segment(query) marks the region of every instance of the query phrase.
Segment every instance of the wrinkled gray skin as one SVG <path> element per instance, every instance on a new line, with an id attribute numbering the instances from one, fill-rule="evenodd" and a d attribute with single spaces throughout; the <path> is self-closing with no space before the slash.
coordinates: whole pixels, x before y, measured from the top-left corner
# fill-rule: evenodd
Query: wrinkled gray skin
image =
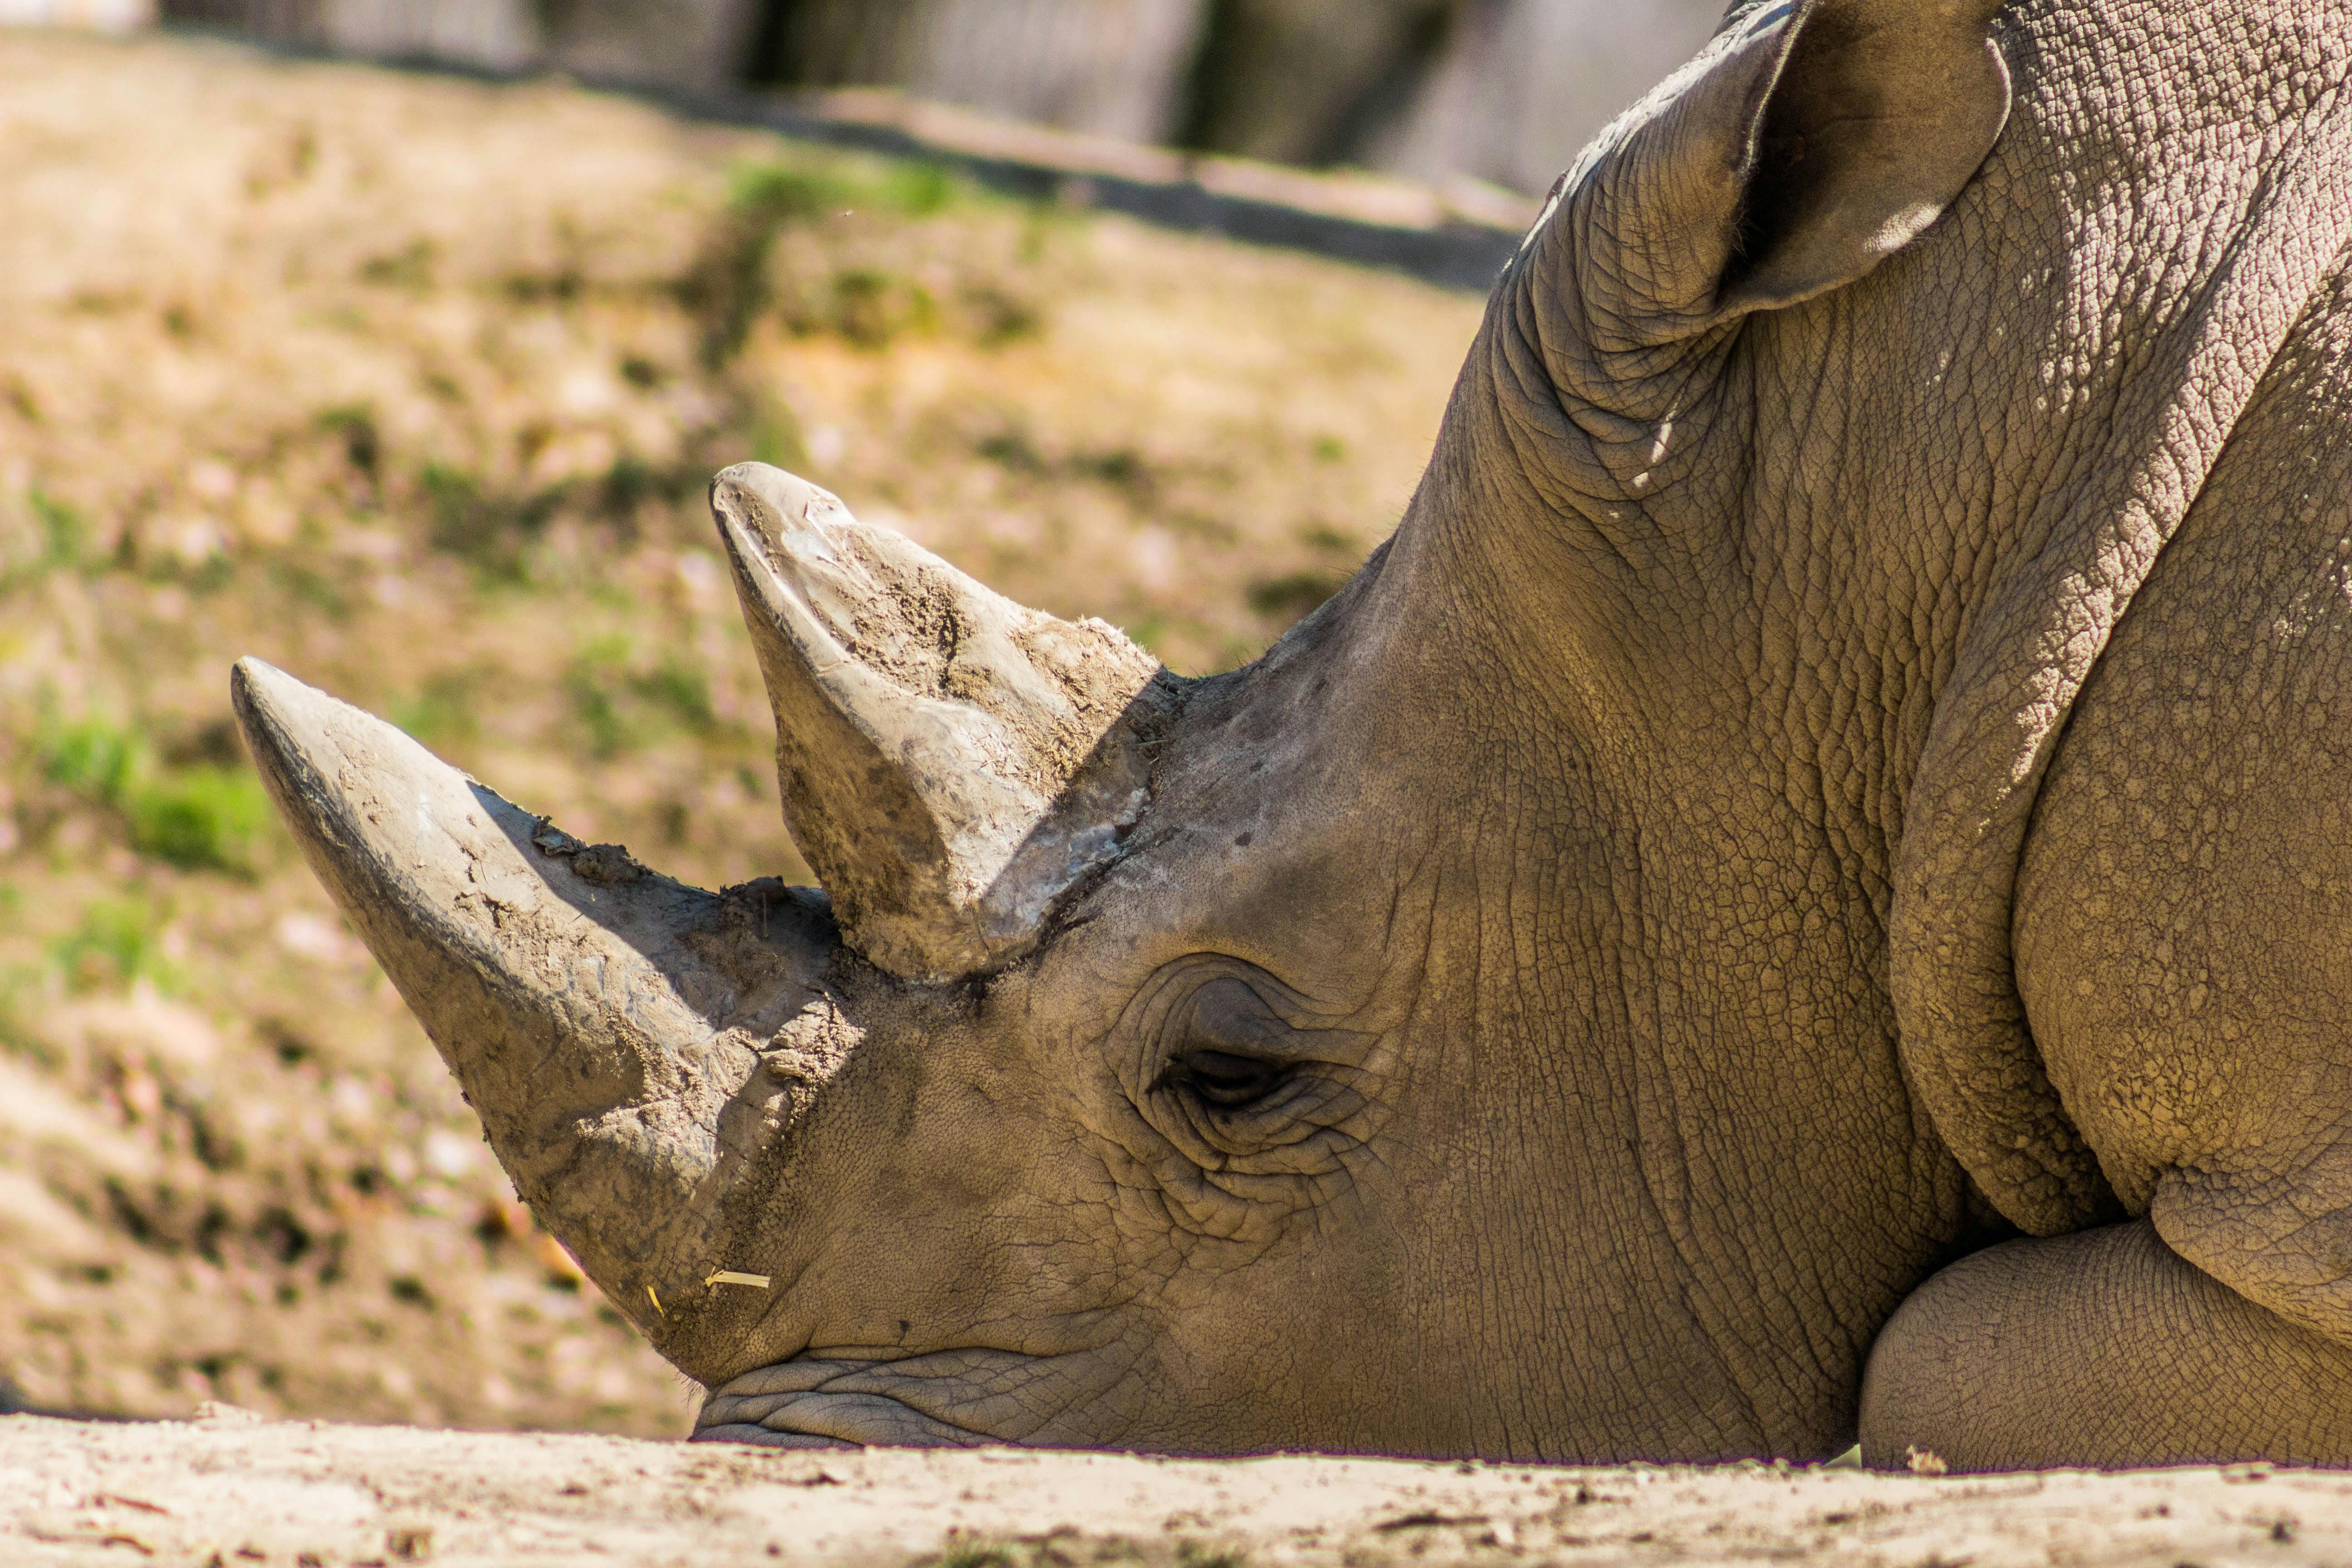
<path id="1" fill-rule="evenodd" d="M 1425 479 L 1394 536 L 1346 591 L 1245 670 L 1180 681 L 1103 626 L 1031 616 L 774 469 L 728 469 L 712 496 L 776 706 L 788 817 L 831 896 L 764 882 L 707 896 L 542 826 L 377 723 L 262 666 L 241 666 L 236 696 L 257 755 L 317 865 L 459 1073 L 519 1190 L 667 1357 L 712 1389 L 702 1435 L 771 1442 L 1016 1442 L 1216 1452 L 1286 1447 L 1591 1460 L 1936 1450 L 1958 1467 L 2243 1458 L 2352 1462 L 2352 10 L 2343 1 L 1815 0 L 1750 9 L 1580 160 L 1496 287 Z"/>

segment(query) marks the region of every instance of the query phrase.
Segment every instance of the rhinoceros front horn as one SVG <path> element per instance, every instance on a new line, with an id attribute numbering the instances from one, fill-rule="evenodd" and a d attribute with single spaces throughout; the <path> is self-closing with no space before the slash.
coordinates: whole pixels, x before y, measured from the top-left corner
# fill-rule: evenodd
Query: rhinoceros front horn
<path id="1" fill-rule="evenodd" d="M 665 1349 L 678 1325 L 657 1303 L 686 1299 L 711 1268 L 730 1263 L 721 1205 L 795 1111 L 796 1086 L 823 1078 L 832 1012 L 821 979 L 837 943 L 822 894 L 765 879 L 713 895 L 652 873 L 614 846 L 586 846 L 464 776 L 396 729 L 250 658 L 232 675 L 234 707 L 257 764 L 315 871 L 356 926 L 457 1075 L 517 1190 L 597 1283 Z"/>
<path id="2" fill-rule="evenodd" d="M 827 889 L 846 942 L 875 965 L 908 978 L 945 978 L 989 968 L 1026 952 L 1062 896 L 1111 858 L 1149 800 L 1148 738 L 1178 689 L 1153 658 L 1102 621 L 1064 622 L 997 595 L 898 533 L 859 524 L 835 496 L 765 464 L 744 463 L 718 474 L 709 495 L 773 706 L 785 816 L 797 844 Z"/>

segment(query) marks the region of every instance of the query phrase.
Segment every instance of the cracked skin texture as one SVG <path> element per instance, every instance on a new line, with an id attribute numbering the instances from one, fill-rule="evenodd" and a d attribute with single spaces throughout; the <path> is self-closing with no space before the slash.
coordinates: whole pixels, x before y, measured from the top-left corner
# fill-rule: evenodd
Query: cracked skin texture
<path id="1" fill-rule="evenodd" d="M 1737 10 L 1707 51 L 1588 151 L 1497 285 L 1423 481 L 1393 538 L 1344 592 L 1249 668 L 1198 682 L 1155 679 L 1150 727 L 1114 720 L 1097 748 L 1150 759 L 1149 804 L 1088 880 L 1054 889 L 1009 958 L 940 977 L 918 921 L 903 953 L 859 936 L 889 897 L 948 931 L 964 916 L 865 849 L 858 791 L 785 788 L 841 924 L 802 954 L 826 1073 L 722 1173 L 686 1157 L 531 1196 L 558 1236 L 638 1225 L 671 1240 L 583 1258 L 667 1356 L 712 1389 L 703 1436 L 768 1443 L 1011 1441 L 1215 1453 L 1298 1447 L 1507 1458 L 1683 1460 L 1931 1448 L 1963 1467 L 2261 1457 L 2352 1463 L 2352 1304 L 2344 1292 L 2346 1009 L 2329 1004 L 2347 889 L 2336 691 L 2347 637 L 2346 244 L 2352 239 L 2352 5 L 2276 0 L 2189 7 L 2132 0 L 1813 0 Z M 882 783 L 918 777 L 966 720 L 932 681 L 919 723 L 866 716 Z M 843 718 L 802 654 L 772 640 L 767 671 L 787 742 Z M 830 499 L 774 560 L 782 596 L 868 536 Z M 559 1133 L 523 1086 L 474 1098 L 510 1166 Z M 857 605 L 858 646 L 916 634 L 956 578 Z M 442 995 L 429 952 L 389 937 L 377 949 L 411 998 Z M 447 1003 L 432 1029 L 461 1076 L 494 1082 Z M 796 508 L 813 490 L 745 465 L 735 481 Z M 343 850 L 279 793 L 328 879 Z M 970 841 L 952 807 L 920 805 L 949 850 Z M 763 1294 L 709 1286 L 712 1267 L 772 1277 Z"/>

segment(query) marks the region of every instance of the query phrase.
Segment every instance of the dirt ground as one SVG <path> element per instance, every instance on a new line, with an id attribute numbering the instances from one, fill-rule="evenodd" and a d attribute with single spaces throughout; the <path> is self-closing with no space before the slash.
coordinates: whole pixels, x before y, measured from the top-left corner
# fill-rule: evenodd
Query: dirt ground
<path id="1" fill-rule="evenodd" d="M 276 826 L 228 721 L 227 664 L 250 652 L 394 720 L 511 797 L 704 886 L 802 869 L 778 816 L 770 721 L 701 497 L 714 468 L 755 455 L 804 472 L 1011 595 L 1066 616 L 1103 615 L 1188 673 L 1245 659 L 1339 583 L 1395 520 L 1418 474 L 1481 302 L 1394 277 L 975 194 L 944 174 L 681 121 L 553 80 L 505 87 L 269 57 L 163 37 L 121 42 L 0 28 L 0 1406 L 169 1416 L 216 1397 L 278 1415 L 674 1436 L 698 1397 L 642 1344 L 513 1200 L 446 1070 Z"/>
<path id="2" fill-rule="evenodd" d="M 1556 1469 L 1294 1457 L 1211 1462 L 1008 1450 L 793 1453 L 581 1436 L 503 1436 L 235 1419 L 186 1424 L 82 1425 L 21 1417 L 0 1419 L 0 1547 L 10 1563 L 376 1565 L 625 1563 L 635 1564 L 868 1563 L 925 1568 L 1244 1568 L 1297 1565 L 1832 1563 L 1858 1568 L 2150 1564 L 2177 1568 L 2342 1563 L 2352 1556 L 2352 1476 L 2240 1468 L 2104 1476 L 2078 1473 L 1940 1479 L 1785 1468 Z"/>

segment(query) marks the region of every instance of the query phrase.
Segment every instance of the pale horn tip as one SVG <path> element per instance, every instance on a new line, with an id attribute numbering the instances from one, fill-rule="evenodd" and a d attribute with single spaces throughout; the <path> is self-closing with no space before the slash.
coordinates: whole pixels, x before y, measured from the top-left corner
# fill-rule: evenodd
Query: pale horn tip
<path id="1" fill-rule="evenodd" d="M 329 734 L 338 710 L 363 721 L 366 716 L 257 658 L 247 656 L 236 660 L 230 674 L 231 706 L 253 762 L 300 836 L 304 828 L 318 826 L 320 808 L 330 805 L 305 784 L 315 784 L 324 761 L 341 749 Z M 293 815 L 298 804 L 311 808 L 298 818 Z M 373 725 L 389 731 L 391 727 L 371 721 Z"/>

